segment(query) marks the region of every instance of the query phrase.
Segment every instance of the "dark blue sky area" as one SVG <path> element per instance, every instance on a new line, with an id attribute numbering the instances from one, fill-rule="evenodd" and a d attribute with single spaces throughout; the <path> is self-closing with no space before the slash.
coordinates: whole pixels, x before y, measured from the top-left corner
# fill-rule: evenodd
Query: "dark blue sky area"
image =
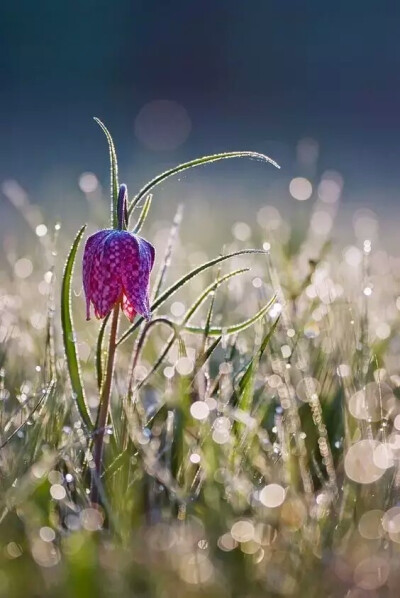
<path id="1" fill-rule="evenodd" d="M 91 117 L 98 114 L 109 125 L 118 141 L 122 161 L 141 164 L 162 165 L 201 154 L 244 147 L 271 153 L 289 172 L 293 167 L 296 140 L 307 135 L 319 140 L 321 147 L 321 168 L 332 167 L 342 171 L 351 192 L 358 197 L 371 190 L 379 193 L 379 201 L 400 202 L 400 3 L 392 1 L 336 2 L 289 0 L 256 0 L 245 2 L 222 0 L 183 1 L 127 0 L 71 0 L 67 2 L 21 0 L 0 3 L 0 178 L 17 177 L 31 190 L 40 189 L 43 179 L 60 170 L 73 178 L 83 170 L 105 170 L 107 156 Z M 186 108 L 193 126 L 187 141 L 174 150 L 159 152 L 146 148 L 134 134 L 134 121 L 143 104 L 156 99 L 176 100 Z"/>

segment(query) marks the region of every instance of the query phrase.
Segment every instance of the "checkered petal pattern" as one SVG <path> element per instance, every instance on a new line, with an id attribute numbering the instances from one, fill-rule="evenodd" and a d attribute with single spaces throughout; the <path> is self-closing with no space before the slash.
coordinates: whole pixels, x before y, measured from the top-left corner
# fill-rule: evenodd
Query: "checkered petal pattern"
<path id="1" fill-rule="evenodd" d="M 90 320 L 90 307 L 92 303 L 96 318 L 103 318 L 108 315 L 116 303 L 120 302 L 124 313 L 132 323 L 137 313 L 148 319 L 150 318 L 149 293 L 149 278 L 154 263 L 155 251 L 152 245 L 142 238 L 127 231 L 112 229 L 100 230 L 88 239 L 85 246 L 83 258 L 83 283 L 86 300 L 86 317 Z"/>

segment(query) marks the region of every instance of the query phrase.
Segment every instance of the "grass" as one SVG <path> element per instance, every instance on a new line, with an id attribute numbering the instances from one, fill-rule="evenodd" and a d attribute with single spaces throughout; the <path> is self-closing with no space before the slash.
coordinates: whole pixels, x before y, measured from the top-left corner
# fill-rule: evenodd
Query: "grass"
<path id="1" fill-rule="evenodd" d="M 176 215 L 163 248 L 157 246 L 157 263 L 152 279 L 153 320 L 146 324 L 140 319 L 132 326 L 121 320 L 102 473 L 97 483 L 99 505 L 91 502 L 89 493 L 93 477 L 93 445 L 110 323 L 86 322 L 79 260 L 84 229 L 79 233 L 63 271 L 68 248 L 59 226 L 40 235 L 29 256 L 22 258 L 9 247 L 0 284 L 0 394 L 1 404 L 0 467 L 0 596 L 42 597 L 130 596 L 135 597 L 320 597 L 398 597 L 400 530 L 399 484 L 400 431 L 399 318 L 397 262 L 365 241 L 361 247 L 338 248 L 331 242 L 327 217 L 333 218 L 332 205 L 317 198 L 308 230 L 286 237 L 287 223 L 237 231 L 233 240 L 227 238 L 223 254 L 193 265 L 193 256 L 180 245 L 181 209 Z M 131 212 L 145 232 L 151 215 L 151 196 L 163 194 L 149 183 L 131 203 Z M 19 196 L 13 203 L 36 233 L 38 209 Z M 118 180 L 115 150 L 112 145 L 112 219 Z M 179 167 L 160 176 L 165 178 L 183 169 Z"/>

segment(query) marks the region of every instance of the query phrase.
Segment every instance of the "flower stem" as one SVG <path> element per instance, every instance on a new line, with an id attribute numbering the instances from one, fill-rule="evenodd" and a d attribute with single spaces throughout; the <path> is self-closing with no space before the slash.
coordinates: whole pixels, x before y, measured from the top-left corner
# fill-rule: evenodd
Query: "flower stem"
<path id="1" fill-rule="evenodd" d="M 93 450 L 94 464 L 94 470 L 92 479 L 90 499 L 92 503 L 98 503 L 99 497 L 99 484 L 102 466 L 103 445 L 105 429 L 108 419 L 110 398 L 111 392 L 114 368 L 114 362 L 116 347 L 116 340 L 118 328 L 119 314 L 120 306 L 118 302 L 113 308 L 110 334 L 109 339 L 109 346 L 105 376 L 101 388 L 99 409 L 97 421 L 97 428 L 95 433 Z"/>

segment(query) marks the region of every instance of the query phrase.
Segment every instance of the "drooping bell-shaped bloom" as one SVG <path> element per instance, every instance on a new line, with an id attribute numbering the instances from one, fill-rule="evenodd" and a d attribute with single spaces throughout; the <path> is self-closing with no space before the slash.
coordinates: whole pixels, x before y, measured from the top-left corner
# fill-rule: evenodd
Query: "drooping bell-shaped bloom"
<path id="1" fill-rule="evenodd" d="M 86 299 L 86 305 L 87 319 L 90 319 L 90 304 L 93 304 L 95 314 L 97 318 L 103 318 L 108 315 L 116 303 L 120 303 L 123 311 L 132 323 L 137 313 L 148 319 L 150 318 L 149 293 L 149 277 L 154 263 L 155 251 L 152 245 L 144 239 L 134 234 L 122 229 L 122 224 L 120 229 L 107 229 L 101 230 L 89 237 L 85 246 L 83 258 L 83 282 Z M 125 212 L 126 188 L 123 184 L 120 189 L 119 203 L 123 207 L 118 210 L 120 223 Z"/>

